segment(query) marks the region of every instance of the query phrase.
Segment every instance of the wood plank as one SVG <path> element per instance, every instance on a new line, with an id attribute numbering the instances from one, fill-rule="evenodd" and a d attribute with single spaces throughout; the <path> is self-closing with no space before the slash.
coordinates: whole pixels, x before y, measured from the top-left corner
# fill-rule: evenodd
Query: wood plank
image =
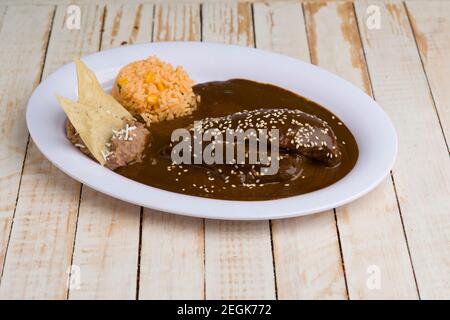
<path id="1" fill-rule="evenodd" d="M 307 36 L 303 14 L 303 9 L 301 3 L 294 1 L 286 1 L 279 3 L 257 3 L 253 5 L 256 42 L 256 47 L 260 49 L 272 51 L 290 56 L 305 61 L 310 62 L 310 57 Z"/>
<path id="2" fill-rule="evenodd" d="M 397 130 L 399 141 L 399 149 L 397 161 L 393 171 L 393 175 L 420 296 L 425 299 L 450 297 L 450 244 L 448 236 L 450 228 L 450 165 L 444 139 L 422 66 L 408 18 L 402 3 L 388 3 L 363 1 L 355 3 L 359 26 L 373 86 L 374 96 L 389 114 Z M 382 28 L 378 30 L 368 30 L 365 25 L 366 9 L 368 4 L 374 4 L 380 7 L 382 18 Z"/>
<path id="3" fill-rule="evenodd" d="M 204 244 L 203 219 L 190 218 L 153 210 L 145 209 L 142 228 L 142 238 L 139 285 L 139 299 L 204 299 Z"/>
<path id="4" fill-rule="evenodd" d="M 70 290 L 69 299 L 136 299 L 136 294 L 140 233 L 140 207 L 115 199 L 83 186 L 73 260 L 73 265 L 80 267 L 81 281 L 79 288 Z M 104 23 L 101 45 L 102 50 L 128 43 L 142 42 L 151 40 L 153 9 L 153 5 L 144 5 L 140 4 L 132 5 L 107 5 Z"/>
<path id="5" fill-rule="evenodd" d="M 187 4 L 161 4 L 156 6 L 155 19 L 155 26 L 153 36 L 153 41 L 197 41 L 201 40 L 201 30 L 200 7 L 199 5 Z"/>
<path id="6" fill-rule="evenodd" d="M 77 267 L 80 272 L 80 283 L 72 281 L 75 285 L 70 287 L 69 299 L 134 299 L 136 295 L 136 285 L 139 248 L 140 208 L 102 194 L 87 187 L 83 186 L 73 259 L 73 265 Z"/>
<path id="7" fill-rule="evenodd" d="M 450 50 L 450 3 L 441 1 L 429 1 L 411 2 L 406 2 L 410 20 L 421 57 L 428 79 L 431 90 L 447 142 L 447 149 L 450 139 L 450 100 L 450 61 L 448 58 Z"/>
<path id="8" fill-rule="evenodd" d="M 106 5 L 106 14 L 105 19 L 104 32 L 102 37 L 101 50 L 113 48 L 122 45 L 149 42 L 151 39 L 153 24 L 153 4 L 137 4 L 133 5 L 125 4 Z"/>
<path id="9" fill-rule="evenodd" d="M 21 192 L 19 197 L 14 227 L 17 232 L 12 234 L 7 266 L 11 265 L 11 279 L 9 285 L 14 287 L 20 297 L 21 290 L 26 290 L 26 297 L 39 298 L 66 298 L 67 269 L 70 265 L 80 191 L 79 183 L 68 177 L 48 162 L 40 153 L 32 142 L 30 142 L 22 180 Z M 93 7 L 81 7 L 86 13 L 79 31 L 68 30 L 64 25 L 66 7 L 60 7 L 56 10 L 51 37 L 45 62 L 44 77 L 63 64 L 70 61 L 75 55 L 91 53 L 98 49 L 98 41 L 103 12 L 103 8 Z M 38 269 L 29 268 L 29 265 L 43 265 Z"/>
<path id="10" fill-rule="evenodd" d="M 278 299 L 341 299 L 347 297 L 335 221 L 334 212 L 332 210 L 311 216 L 272 221 L 272 231 L 277 287 Z M 254 14 L 256 34 L 256 46 L 262 49 L 276 51 L 306 61 L 310 60 L 306 30 L 302 7 L 298 2 L 284 2 L 273 4 L 254 4 Z"/>
<path id="11" fill-rule="evenodd" d="M 24 166 L 22 181 L 0 290 L 0 298 L 65 298 L 67 293 L 66 283 L 68 276 L 66 272 L 71 260 L 79 195 L 79 184 L 66 176 L 46 161 L 31 141 Z M 13 142 L 19 151 L 19 143 L 24 145 L 27 134 L 25 127 L 24 113 L 25 100 L 30 94 L 31 90 L 39 81 L 54 9 L 53 7 L 29 7 L 9 7 L 0 37 L 6 50 L 2 57 L 8 68 L 2 68 L 2 74 L 15 75 L 15 81 L 7 81 L 14 86 L 0 85 L 11 93 L 9 104 L 11 109 L 7 115 L 1 115 L 0 119 L 6 119 L 15 131 L 22 129 L 7 139 Z M 101 17 L 95 10 L 86 10 L 87 14 L 81 26 L 82 30 L 73 32 L 64 28 L 65 7 L 57 10 L 55 16 L 43 74 L 47 75 L 57 67 L 71 59 L 74 55 L 93 50 L 89 35 L 97 22 L 99 32 Z M 19 164 L 18 159 L 10 159 L 11 163 Z"/>
<path id="12" fill-rule="evenodd" d="M 389 175 L 378 188 L 363 198 L 343 207 L 337 209 L 337 219 L 350 299 L 396 299 L 417 298 L 417 291 L 402 225 L 392 182 Z M 324 68 L 339 75 L 353 83 L 369 94 L 371 94 L 369 79 L 352 3 L 329 3 L 325 5 L 305 4 L 306 17 L 309 34 L 314 35 L 314 39 L 310 43 L 315 63 Z M 381 279 L 380 288 L 375 288 L 367 285 L 368 273 L 373 266 L 379 268 Z"/>
<path id="13" fill-rule="evenodd" d="M 205 220 L 205 255 L 206 299 L 272 299 L 276 297 L 271 245 L 270 225 L 268 221 L 249 222 Z M 203 40 L 250 46 L 254 46 L 251 6 L 246 3 L 209 3 L 203 5 L 202 17 Z"/>
<path id="14" fill-rule="evenodd" d="M 6 250 L 9 239 L 10 231 L 14 213 L 15 203 L 12 202 L 10 197 L 2 197 L 0 194 L 0 281 L 1 278 Z M 5 13 L 6 15 L 7 8 L 6 6 L 0 6 L 0 30 L 1 32 Z M 6 185 L 5 180 L 9 178 L 0 175 L 0 185 L 3 191 Z M 0 100 L 0 104 L 3 105 L 2 99 Z M 0 81 L 4 81 L 2 77 L 0 77 Z M 18 181 L 16 185 L 20 184 Z M 4 151 L 1 151 L 3 155 Z"/>
<path id="15" fill-rule="evenodd" d="M 54 4 L 70 4 L 74 3 L 74 0 L 1 0 L 2 3 L 7 4 Z M 142 0 L 96 0 L 96 4 L 114 4 L 126 2 L 130 4 L 142 3 Z M 258 3 L 265 3 L 269 2 L 271 3 L 286 2 L 286 0 L 232 0 L 233 2 Z M 166 0 L 167 2 L 172 3 L 179 3 L 198 4 L 203 3 L 209 1 L 201 0 Z M 76 3 L 79 4 L 88 4 L 93 0 L 77 0 Z M 324 0 L 295 0 L 301 2 L 325 2 Z M 343 2 L 345 1 L 350 2 L 353 0 L 327 0 L 326 2 Z M 423 0 L 408 0 L 411 1 L 425 1 Z M 215 0 L 208 0 L 211 1 L 219 2 L 221 1 Z M 446 0 L 438 0 L 441 1 L 448 1 Z"/>
<path id="16" fill-rule="evenodd" d="M 139 299 L 204 299 L 204 243 L 203 220 L 199 219 L 180 216 L 148 209 L 144 209 L 142 229 L 142 238 L 140 264 Z M 200 25 L 200 5 L 171 4 L 167 5 L 162 4 L 155 7 L 155 18 L 154 41 L 184 40 L 199 41 L 201 36 Z"/>

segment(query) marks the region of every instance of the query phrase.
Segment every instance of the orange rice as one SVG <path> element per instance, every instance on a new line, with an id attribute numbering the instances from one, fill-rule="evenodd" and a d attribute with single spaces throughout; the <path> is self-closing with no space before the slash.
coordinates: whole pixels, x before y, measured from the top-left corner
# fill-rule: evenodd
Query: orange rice
<path id="1" fill-rule="evenodd" d="M 171 65 L 160 60 L 153 55 L 147 59 L 134 62 L 127 65 L 120 70 L 112 90 L 112 95 L 126 108 L 134 115 L 140 115 L 148 125 L 157 122 L 191 114 L 196 108 L 198 99 L 192 90 L 193 82 L 183 68 L 179 66 L 175 68 Z"/>

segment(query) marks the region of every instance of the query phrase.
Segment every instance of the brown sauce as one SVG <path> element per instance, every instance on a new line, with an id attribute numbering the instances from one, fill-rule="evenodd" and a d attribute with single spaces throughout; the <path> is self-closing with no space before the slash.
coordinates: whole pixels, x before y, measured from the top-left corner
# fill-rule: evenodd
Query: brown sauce
<path id="1" fill-rule="evenodd" d="M 358 159 L 358 147 L 352 134 L 346 126 L 335 116 L 329 111 L 319 105 L 296 94 L 276 86 L 242 79 L 233 79 L 228 81 L 203 83 L 194 86 L 194 92 L 201 96 L 201 101 L 197 109 L 192 115 L 151 125 L 150 129 L 152 140 L 151 146 L 147 148 L 143 162 L 116 169 L 117 173 L 131 179 L 153 187 L 184 194 L 202 197 L 231 200 L 270 200 L 303 194 L 327 187 L 339 180 L 351 171 Z M 168 170 L 172 163 L 170 159 L 162 155 L 161 150 L 169 145 L 172 132 L 176 129 L 191 126 L 195 120 L 200 120 L 205 118 L 222 117 L 238 112 L 262 109 L 282 108 L 289 109 L 297 109 L 316 116 L 327 122 L 334 132 L 338 139 L 338 145 L 342 154 L 341 162 L 334 166 L 326 166 L 322 163 L 311 161 L 302 161 L 300 178 L 290 181 L 278 181 L 267 183 L 262 186 L 250 187 L 238 184 L 225 183 L 222 179 L 211 180 L 211 170 L 205 167 L 191 165 L 175 166 Z"/>

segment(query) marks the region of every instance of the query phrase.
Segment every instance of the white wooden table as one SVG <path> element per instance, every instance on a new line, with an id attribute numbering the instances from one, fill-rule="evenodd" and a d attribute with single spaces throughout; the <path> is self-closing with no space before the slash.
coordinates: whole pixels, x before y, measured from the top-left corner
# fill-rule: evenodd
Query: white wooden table
<path id="1" fill-rule="evenodd" d="M 81 7 L 81 30 L 69 30 L 65 24 L 68 4 L 57 0 L 27 1 L 2 0 L 0 7 L 0 298 L 84 299 L 89 298 L 123 299 L 180 298 L 203 299 L 239 298 L 272 299 L 322 298 L 329 299 L 403 298 L 412 299 L 450 298 L 450 167 L 448 143 L 450 134 L 450 4 L 446 1 L 364 1 L 350 2 L 332 1 L 327 3 L 284 1 L 248 3 L 243 2 L 145 3 L 138 1 L 73 1 Z M 168 40 L 215 41 L 276 51 L 316 64 L 345 78 L 373 96 L 392 118 L 399 135 L 399 155 L 391 175 L 373 192 L 350 205 L 311 216 L 284 220 L 252 222 L 215 221 L 182 217 L 143 208 L 116 200 L 81 185 L 55 168 L 43 157 L 29 138 L 25 123 L 25 105 L 32 91 L 43 78 L 74 57 L 126 44 Z M 367 22 L 376 8 L 380 10 L 380 29 L 369 29 Z"/>

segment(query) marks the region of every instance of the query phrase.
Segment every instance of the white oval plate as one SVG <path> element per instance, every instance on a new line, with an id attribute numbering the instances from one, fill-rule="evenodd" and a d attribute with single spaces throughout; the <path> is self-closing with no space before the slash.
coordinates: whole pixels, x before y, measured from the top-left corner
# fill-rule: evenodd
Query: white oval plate
<path id="1" fill-rule="evenodd" d="M 26 116 L 29 132 L 40 151 L 57 167 L 75 179 L 101 192 L 128 202 L 163 211 L 190 216 L 220 219 L 253 220 L 283 218 L 311 214 L 340 206 L 358 198 L 370 191 L 388 174 L 393 165 L 397 149 L 397 137 L 390 119 L 376 102 L 355 86 L 337 76 L 312 65 L 289 57 L 250 48 L 209 43 L 179 42 L 166 42 L 121 47 L 87 56 L 83 59 L 106 89 L 110 88 L 119 69 L 127 63 L 154 55 L 175 65 L 182 65 L 196 82 L 242 78 L 269 83 L 288 89 L 324 106 L 342 119 L 356 137 L 360 153 L 359 158 L 353 170 L 341 180 L 326 188 L 303 195 L 268 201 L 234 201 L 207 199 L 165 191 L 139 183 L 119 175 L 101 166 L 81 153 L 66 139 L 64 131 L 65 115 L 55 98 L 57 94 L 75 100 L 77 96 L 76 74 L 73 62 L 64 66 L 45 79 L 34 92 L 28 103 Z"/>

